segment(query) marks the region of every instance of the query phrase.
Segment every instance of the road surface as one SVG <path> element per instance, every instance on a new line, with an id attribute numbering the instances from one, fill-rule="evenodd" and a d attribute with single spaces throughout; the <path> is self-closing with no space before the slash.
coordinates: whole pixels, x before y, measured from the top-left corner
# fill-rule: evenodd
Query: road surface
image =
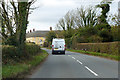
<path id="1" fill-rule="evenodd" d="M 110 60 L 103 58 L 87 55 L 73 52 L 68 51 L 67 50 L 65 55 L 53 55 L 51 54 L 51 50 L 43 48 L 42 49 L 46 50 L 49 54 L 48 58 L 42 63 L 38 69 L 34 71 L 31 75 L 27 76 L 30 78 L 118 78 L 118 62 L 116 61 Z"/>

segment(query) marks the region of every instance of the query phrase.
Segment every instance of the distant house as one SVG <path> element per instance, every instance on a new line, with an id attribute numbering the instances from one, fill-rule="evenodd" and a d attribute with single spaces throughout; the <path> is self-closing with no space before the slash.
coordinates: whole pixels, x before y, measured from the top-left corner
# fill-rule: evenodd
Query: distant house
<path id="1" fill-rule="evenodd" d="M 46 34 L 50 31 L 32 31 L 34 32 L 27 33 L 26 36 L 26 41 L 29 42 L 34 42 L 34 43 L 39 45 L 42 46 L 43 46 L 44 43 L 46 38 L 45 39 Z"/>

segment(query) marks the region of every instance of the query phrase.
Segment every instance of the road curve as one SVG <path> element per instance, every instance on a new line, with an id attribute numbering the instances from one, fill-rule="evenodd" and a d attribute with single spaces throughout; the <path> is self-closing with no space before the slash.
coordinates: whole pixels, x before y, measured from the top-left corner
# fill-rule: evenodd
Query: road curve
<path id="1" fill-rule="evenodd" d="M 38 69 L 31 74 L 27 76 L 29 77 L 27 78 L 118 78 L 118 62 L 116 61 L 110 60 L 103 58 L 87 55 L 73 52 L 68 51 L 67 50 L 65 55 L 53 55 L 51 54 L 51 50 L 43 48 L 42 49 L 46 50 L 49 54 L 48 58 L 43 62 L 45 63 L 42 63 Z"/>

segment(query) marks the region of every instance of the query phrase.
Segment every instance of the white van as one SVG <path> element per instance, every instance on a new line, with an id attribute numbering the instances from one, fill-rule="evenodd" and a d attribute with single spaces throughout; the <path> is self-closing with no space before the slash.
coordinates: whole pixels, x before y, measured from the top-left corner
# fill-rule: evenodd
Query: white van
<path id="1" fill-rule="evenodd" d="M 59 54 L 60 53 L 65 54 L 66 47 L 65 42 L 65 40 L 64 39 L 56 38 L 52 40 L 52 54 Z"/>

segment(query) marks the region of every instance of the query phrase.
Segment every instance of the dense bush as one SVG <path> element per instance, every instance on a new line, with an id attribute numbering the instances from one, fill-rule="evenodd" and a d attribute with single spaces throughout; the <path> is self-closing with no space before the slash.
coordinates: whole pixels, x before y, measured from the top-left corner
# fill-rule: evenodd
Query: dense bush
<path id="1" fill-rule="evenodd" d="M 107 43 L 78 43 L 75 47 L 75 49 L 82 50 L 84 50 L 94 52 L 107 53 L 107 54 L 116 55 L 118 56 L 119 52 L 119 42 L 109 42 Z"/>
<path id="2" fill-rule="evenodd" d="M 9 37 L 6 39 L 5 39 L 2 41 L 3 45 L 9 45 L 18 46 L 17 40 L 15 36 L 11 36 Z"/>
<path id="3" fill-rule="evenodd" d="M 72 42 L 71 38 L 66 38 L 65 40 L 66 46 L 67 48 L 71 48 L 72 46 Z"/>
<path id="4" fill-rule="evenodd" d="M 19 56 L 17 55 L 19 55 L 17 51 L 17 48 L 13 46 L 5 45 L 3 45 L 2 48 L 2 61 L 4 64 L 8 63 L 12 63 L 16 61 L 19 61 Z"/>
<path id="5" fill-rule="evenodd" d="M 51 44 L 53 38 L 56 38 L 56 33 L 53 31 L 49 31 L 51 32 L 48 32 L 46 36 L 46 41 L 49 43 L 47 44 Z"/>
<path id="6" fill-rule="evenodd" d="M 111 29 L 111 33 L 113 37 L 113 41 L 120 41 L 120 33 L 119 35 L 120 30 L 120 26 L 112 26 Z"/>
<path id="7" fill-rule="evenodd" d="M 19 51 L 17 47 L 7 45 L 3 45 L 2 48 L 2 60 L 3 64 L 7 64 L 10 63 L 8 64 L 13 63 L 20 62 L 26 59 L 28 59 L 32 57 L 32 56 L 37 54 L 40 50 L 40 46 L 30 43 L 27 43 L 25 48 L 24 51 L 26 53 L 19 53 Z"/>
<path id="8" fill-rule="evenodd" d="M 48 47 L 48 45 L 49 47 L 48 42 L 44 42 L 43 47 Z"/>
<path id="9" fill-rule="evenodd" d="M 90 36 L 88 39 L 88 42 L 94 43 L 97 42 L 102 42 L 103 38 L 101 38 L 101 37 L 97 35 L 92 35 L 94 36 Z"/>
<path id="10" fill-rule="evenodd" d="M 36 45 L 32 43 L 27 43 L 26 46 L 26 50 L 28 54 L 29 52 L 29 55 L 36 55 L 36 52 L 37 54 L 40 50 L 40 46 Z"/>
<path id="11" fill-rule="evenodd" d="M 98 42 L 98 41 L 96 41 L 98 39 L 100 43 L 101 42 L 100 40 L 101 40 L 100 37 L 97 36 L 97 32 L 99 31 L 96 29 L 96 27 L 83 27 L 83 28 L 78 29 L 77 41 L 78 43 L 87 43 L 87 42 Z M 94 39 L 93 39 L 94 38 Z M 99 38 L 99 39 L 98 38 Z"/>
<path id="12" fill-rule="evenodd" d="M 101 42 L 112 42 L 113 40 L 113 35 L 112 37 L 111 32 L 108 31 L 110 30 L 104 29 L 101 31 L 99 31 L 98 35 L 103 38 L 103 41 Z"/>

